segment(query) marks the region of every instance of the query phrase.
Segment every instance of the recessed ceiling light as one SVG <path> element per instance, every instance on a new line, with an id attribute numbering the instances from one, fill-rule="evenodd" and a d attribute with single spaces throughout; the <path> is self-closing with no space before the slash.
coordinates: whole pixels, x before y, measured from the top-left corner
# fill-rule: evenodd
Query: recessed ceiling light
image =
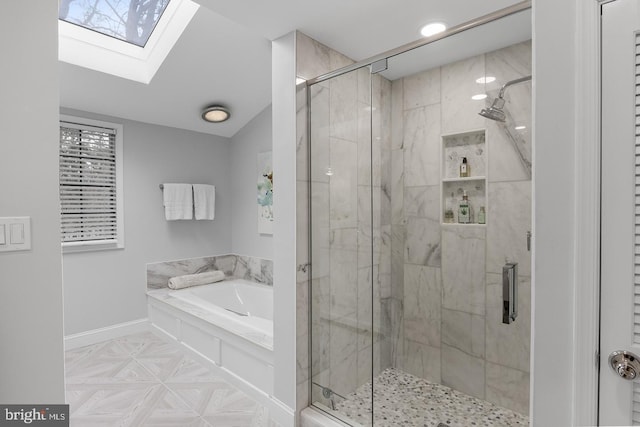
<path id="1" fill-rule="evenodd" d="M 477 79 L 476 80 L 477 83 L 482 84 L 491 83 L 495 81 L 496 79 L 495 77 L 491 76 L 484 76 Z"/>
<path id="2" fill-rule="evenodd" d="M 488 97 L 487 96 L 486 94 L 476 94 L 471 97 L 472 100 L 482 100 Z"/>
<path id="3" fill-rule="evenodd" d="M 526 129 L 526 126 L 522 125 L 518 125 L 520 126 L 516 126 L 515 129 L 516 130 L 522 130 Z"/>
<path id="4" fill-rule="evenodd" d="M 440 22 L 435 22 L 426 25 L 422 27 L 420 31 L 423 36 L 425 37 L 429 37 L 445 31 L 447 28 L 445 24 Z"/>
<path id="5" fill-rule="evenodd" d="M 214 123 L 218 123 L 226 121 L 230 117 L 230 113 L 228 109 L 219 105 L 213 105 L 204 109 L 202 113 L 202 117 L 205 121 Z"/>

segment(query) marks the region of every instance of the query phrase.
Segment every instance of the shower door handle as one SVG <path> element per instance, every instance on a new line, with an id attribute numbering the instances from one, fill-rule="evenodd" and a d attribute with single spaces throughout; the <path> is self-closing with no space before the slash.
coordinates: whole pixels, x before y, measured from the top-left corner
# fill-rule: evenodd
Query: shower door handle
<path id="1" fill-rule="evenodd" d="M 507 263 L 503 268 L 503 318 L 502 322 L 505 324 L 510 324 L 517 318 L 517 302 L 518 294 L 517 290 L 518 274 L 517 263 Z"/>

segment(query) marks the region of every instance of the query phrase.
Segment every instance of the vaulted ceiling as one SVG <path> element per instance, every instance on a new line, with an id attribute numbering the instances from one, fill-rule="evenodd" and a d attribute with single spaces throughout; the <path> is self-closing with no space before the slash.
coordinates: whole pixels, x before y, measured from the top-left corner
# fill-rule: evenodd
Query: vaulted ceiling
<path id="1" fill-rule="evenodd" d="M 296 29 L 356 60 L 363 59 L 418 39 L 421 26 L 432 21 L 443 21 L 450 27 L 515 3 L 511 0 L 404 0 L 400 2 L 388 0 L 326 0 L 319 3 L 306 0 L 245 0 L 239 1 L 217 0 L 196 0 L 201 6 L 149 85 L 60 62 L 61 105 L 65 107 L 228 137 L 232 136 L 271 102 L 271 54 L 270 41 Z M 458 37 L 456 43 L 441 49 L 434 48 L 427 65 L 433 66 L 465 53 L 465 49 L 475 52 L 484 51 L 518 42 L 530 37 L 530 17 L 523 15 L 518 19 L 503 23 L 501 29 L 484 31 L 484 35 L 471 38 Z M 220 124 L 207 124 L 199 118 L 202 108 L 217 101 L 232 109 L 232 119 Z"/>

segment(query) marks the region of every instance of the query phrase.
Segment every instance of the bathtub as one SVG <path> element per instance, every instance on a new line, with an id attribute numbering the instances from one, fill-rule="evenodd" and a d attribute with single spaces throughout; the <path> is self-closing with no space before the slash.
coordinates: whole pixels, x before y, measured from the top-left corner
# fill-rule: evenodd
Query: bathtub
<path id="1" fill-rule="evenodd" d="M 168 292 L 170 296 L 202 308 L 231 318 L 241 324 L 271 336 L 273 335 L 273 292 L 271 287 L 261 284 L 241 279 L 235 279 L 201 286 L 194 287 Z"/>
<path id="2" fill-rule="evenodd" d="M 151 324 L 162 332 L 209 361 L 226 373 L 240 379 L 251 386 L 269 395 L 273 394 L 273 287 L 241 279 L 233 279 L 206 285 L 177 290 L 166 288 L 149 290 L 147 294 L 148 314 Z"/>

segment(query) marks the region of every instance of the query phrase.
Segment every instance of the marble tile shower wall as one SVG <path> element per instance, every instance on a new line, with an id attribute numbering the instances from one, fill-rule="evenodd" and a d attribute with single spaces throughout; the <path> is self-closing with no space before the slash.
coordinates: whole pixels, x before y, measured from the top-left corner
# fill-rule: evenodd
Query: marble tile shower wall
<path id="1" fill-rule="evenodd" d="M 216 270 L 223 271 L 227 277 L 246 279 L 273 286 L 273 264 L 272 260 L 258 258 L 233 254 L 194 258 L 172 261 L 152 263 L 147 264 L 147 289 L 157 289 L 167 287 L 169 278 L 182 275 L 193 274 Z"/>
<path id="2" fill-rule="evenodd" d="M 315 85 L 311 90 L 313 141 L 324 141 L 311 147 L 313 194 L 309 195 L 306 92 L 301 86 L 297 101 L 297 344 L 297 410 L 304 408 L 312 401 L 324 401 L 317 386 L 308 394 L 310 381 L 328 386 L 338 393 L 346 393 L 370 378 L 372 352 L 376 373 L 390 365 L 423 378 L 449 386 L 524 414 L 528 413 L 530 317 L 530 256 L 525 244 L 525 233 L 530 229 L 531 193 L 530 84 L 511 86 L 506 96 L 510 120 L 528 127 L 520 133 L 477 115 L 484 102 L 489 103 L 506 81 L 531 73 L 531 45 L 527 42 L 390 82 L 374 75 L 371 93 L 365 71 Z M 489 160 L 487 226 L 440 225 L 440 135 L 486 128 Z M 297 76 L 308 79 L 350 64 L 351 60 L 299 32 L 296 37 Z M 511 325 L 501 324 L 501 269 L 506 260 L 519 262 L 520 273 L 519 319 Z M 309 273 L 309 208 L 313 210 L 313 273 Z M 327 178 L 325 165 L 348 171 L 352 179 Z M 367 339 L 371 306 L 374 310 L 375 342 Z M 497 76 L 496 82 L 479 86 L 474 80 L 483 75 Z M 313 334 L 313 366 L 309 369 L 309 324 Z M 470 96 L 485 91 L 489 96 L 486 101 L 472 101 Z M 369 174 L 368 155 L 373 158 L 373 183 Z M 369 110 L 373 115 L 372 135 L 368 133 Z M 368 290 L 373 277 L 374 285 L 373 305 Z M 370 136 L 374 140 L 373 153 L 367 151 Z M 367 249 L 373 237 L 374 256 Z M 367 109 L 370 92 L 374 109 Z M 308 294 L 310 281 L 313 285 L 313 295 Z M 369 219 L 373 212 L 373 236 Z M 373 211 L 368 202 L 373 195 Z M 313 318 L 308 315 L 312 304 Z"/>
<path id="3" fill-rule="evenodd" d="M 502 85 L 512 79 L 531 74 L 531 44 L 526 42 L 392 81 L 391 221 L 392 297 L 395 317 L 391 323 L 394 365 L 407 372 L 489 401 L 524 414 L 529 413 L 530 289 L 531 261 L 526 246 L 526 233 L 531 227 L 531 158 L 530 119 L 531 93 L 530 84 L 511 86 L 506 96 L 509 121 L 505 126 L 477 115 L 486 102 L 488 106 Z M 441 135 L 466 132 L 480 129 L 487 129 L 488 161 L 487 226 L 440 225 L 440 199 Z M 505 326 L 501 321 L 501 272 L 505 261 L 518 261 L 520 278 L 519 315 L 515 323 Z M 476 83 L 476 79 L 485 75 L 497 77 L 496 82 L 484 85 Z M 487 92 L 487 101 L 473 101 L 471 95 Z M 523 124 L 527 128 L 516 133 L 511 127 Z"/>
<path id="4" fill-rule="evenodd" d="M 371 380 L 372 364 L 375 372 L 379 372 L 392 365 L 390 304 L 391 288 L 391 220 L 390 177 L 391 145 L 391 83 L 377 75 L 370 83 L 369 72 L 365 69 L 312 86 L 310 93 L 313 112 L 311 120 L 311 198 L 313 245 L 313 265 L 311 276 L 306 268 L 310 262 L 308 250 L 309 174 L 308 160 L 306 93 L 302 90 L 298 92 L 297 186 L 298 208 L 298 305 L 297 309 L 298 375 L 298 409 L 306 407 L 310 401 L 323 400 L 320 387 L 312 387 L 313 396 L 308 395 L 309 381 L 329 388 L 343 396 L 352 392 L 359 386 Z M 297 75 L 304 78 L 310 78 L 352 64 L 352 60 L 298 32 L 297 37 Z M 312 329 L 313 378 L 309 378 L 308 329 L 310 321 Z M 312 295 L 308 295 L 309 280 L 313 282 Z M 326 175 L 329 165 L 334 175 Z M 310 303 L 312 307 L 312 318 L 308 317 Z M 373 280 L 375 295 L 370 291 Z"/>

